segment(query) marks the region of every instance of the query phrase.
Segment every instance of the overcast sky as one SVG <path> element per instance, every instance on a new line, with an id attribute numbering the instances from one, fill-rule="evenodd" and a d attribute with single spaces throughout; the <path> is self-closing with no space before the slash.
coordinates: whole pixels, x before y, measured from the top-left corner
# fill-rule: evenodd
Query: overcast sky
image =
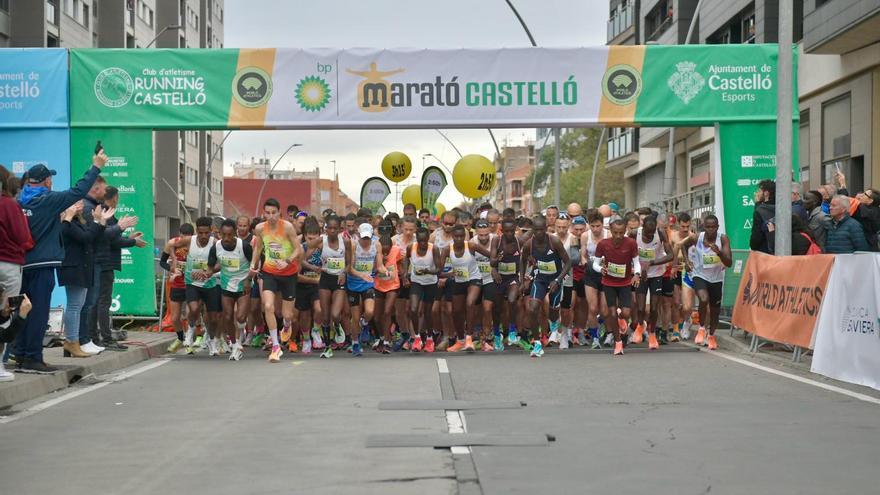
<path id="1" fill-rule="evenodd" d="M 311 48 L 316 47 L 350 48 L 354 47 L 481 48 L 530 46 L 527 37 L 504 0 L 327 0 L 321 1 L 225 0 L 225 48 L 289 47 Z M 403 184 L 418 183 L 424 154 L 435 154 L 451 169 L 458 155 L 435 130 L 292 131 L 237 131 L 225 143 L 225 160 L 229 174 L 233 162 L 267 155 L 273 162 L 291 143 L 302 143 L 303 147 L 293 149 L 279 164 L 278 169 L 310 170 L 320 166 L 324 178 L 332 177 L 331 160 L 335 160 L 342 190 L 357 202 L 363 180 L 374 175 L 381 175 L 380 162 L 385 153 L 396 150 L 407 153 L 413 163 L 413 175 Z M 513 0 L 540 46 L 593 46 L 605 44 L 608 0 Z M 494 150 L 489 134 L 484 130 L 445 130 L 463 154 L 476 153 L 492 158 Z M 520 144 L 526 139 L 534 139 L 534 129 L 501 129 L 493 131 L 501 146 Z M 450 206 L 461 201 L 449 177 L 449 185 L 439 201 Z M 394 190 L 392 184 L 392 194 L 385 207 L 392 209 Z M 428 156 L 426 165 L 437 163 Z"/>

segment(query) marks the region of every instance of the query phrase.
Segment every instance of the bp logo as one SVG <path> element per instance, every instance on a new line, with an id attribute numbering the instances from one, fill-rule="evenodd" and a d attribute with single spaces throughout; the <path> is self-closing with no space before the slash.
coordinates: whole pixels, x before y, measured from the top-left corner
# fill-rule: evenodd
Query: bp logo
<path id="1" fill-rule="evenodd" d="M 94 92 L 99 102 L 108 107 L 115 108 L 121 107 L 129 102 L 133 94 L 134 85 L 131 76 L 123 69 L 116 67 L 113 67 L 102 70 L 97 76 L 94 83 Z"/>
<path id="2" fill-rule="evenodd" d="M 642 89 L 642 82 L 640 74 L 634 67 L 624 64 L 620 64 L 612 67 L 607 70 L 603 78 L 602 85 L 602 89 L 606 98 L 613 103 L 619 105 L 627 105 L 635 101 Z"/>
<path id="3" fill-rule="evenodd" d="M 705 80 L 702 75 L 694 71 L 696 67 L 695 63 L 688 61 L 683 61 L 676 64 L 677 71 L 670 76 L 667 82 L 668 86 L 679 99 L 686 105 L 701 91 L 705 84 Z"/>
<path id="4" fill-rule="evenodd" d="M 329 103 L 331 96 L 331 91 L 329 86 L 325 80 L 318 76 L 309 76 L 300 80 L 295 89 L 295 97 L 297 102 L 302 109 L 311 112 L 316 112 L 322 110 Z"/>
<path id="5" fill-rule="evenodd" d="M 237 102 L 246 107 L 252 108 L 261 106 L 267 103 L 272 93 L 272 81 L 270 76 L 262 69 L 255 67 L 247 67 L 238 71 L 233 80 L 233 94 Z"/>

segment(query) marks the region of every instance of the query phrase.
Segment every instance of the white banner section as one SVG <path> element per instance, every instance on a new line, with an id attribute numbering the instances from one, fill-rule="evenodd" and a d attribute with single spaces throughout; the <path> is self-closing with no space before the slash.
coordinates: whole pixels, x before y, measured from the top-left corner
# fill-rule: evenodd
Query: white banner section
<path id="1" fill-rule="evenodd" d="M 836 379 L 880 390 L 880 254 L 855 254 L 851 255 L 838 255 L 833 266 L 818 321 L 811 371 Z"/>

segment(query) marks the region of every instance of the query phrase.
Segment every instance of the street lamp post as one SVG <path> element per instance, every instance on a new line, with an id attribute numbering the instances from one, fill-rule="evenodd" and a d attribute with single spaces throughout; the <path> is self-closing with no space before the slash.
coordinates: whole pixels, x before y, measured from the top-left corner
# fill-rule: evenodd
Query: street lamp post
<path id="1" fill-rule="evenodd" d="M 160 30 L 158 34 L 150 41 L 151 42 L 144 47 L 146 48 L 150 48 L 166 30 L 177 30 L 181 28 L 181 26 L 179 25 L 168 25 L 170 26 L 166 26 Z"/>
<path id="2" fill-rule="evenodd" d="M 200 178 L 201 185 L 199 191 L 199 216 L 203 216 L 207 213 L 205 192 L 207 187 L 210 187 L 207 184 L 207 171 L 211 169 L 213 162 L 218 152 L 222 149 L 226 139 L 230 136 L 232 131 L 227 131 L 220 143 L 210 156 L 206 164 L 205 170 L 202 174 Z"/>
<path id="3" fill-rule="evenodd" d="M 303 144 L 296 143 L 289 146 L 275 162 L 270 169 L 268 173 L 261 186 L 260 191 L 257 198 L 255 210 L 255 216 L 259 214 L 259 210 L 260 204 L 265 187 L 271 175 L 275 168 L 289 151 L 295 147 L 299 147 Z"/>

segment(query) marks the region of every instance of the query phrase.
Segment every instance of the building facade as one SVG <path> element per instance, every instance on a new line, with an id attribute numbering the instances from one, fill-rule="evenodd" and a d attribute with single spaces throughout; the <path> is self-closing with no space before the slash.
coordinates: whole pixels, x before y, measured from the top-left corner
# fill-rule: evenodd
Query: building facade
<path id="1" fill-rule="evenodd" d="M 831 2 L 827 0 L 795 0 L 793 12 L 793 39 L 799 45 L 798 84 L 800 118 L 799 155 L 802 182 L 805 188 L 814 188 L 827 181 L 838 165 L 849 178 L 852 190 L 880 182 L 880 163 L 878 110 L 880 90 L 880 0 Z M 674 195 L 670 198 L 663 195 L 665 160 L 669 144 L 669 128 L 609 129 L 607 167 L 620 167 L 624 171 L 626 208 L 648 205 L 662 209 L 698 210 L 714 203 L 713 177 L 718 169 L 712 149 L 714 145 L 714 130 L 710 128 L 676 128 L 673 134 L 675 162 Z M 608 45 L 647 44 L 684 44 L 698 0 L 611 0 L 609 4 Z M 691 43 L 711 44 L 730 43 L 773 43 L 777 41 L 778 23 L 778 2 L 771 0 L 736 0 L 732 2 L 704 0 L 695 22 Z"/>
<path id="2" fill-rule="evenodd" d="M 224 0 L 0 0 L 0 47 L 133 48 L 222 48 Z M 218 131 L 155 131 L 154 136 L 154 161 L 153 166 L 155 214 L 154 232 L 156 245 L 161 245 L 185 221 L 190 221 L 201 214 L 218 215 L 223 211 L 222 150 L 220 146 L 225 133 Z"/>
<path id="3" fill-rule="evenodd" d="M 527 178 L 535 168 L 536 156 L 535 143 L 527 142 L 521 146 L 505 146 L 500 149 L 500 156 L 496 154 L 495 159 L 496 174 L 499 178 L 504 177 L 502 187 L 495 188 L 493 202 L 499 209 L 512 208 L 519 214 L 529 215 L 536 211 L 533 202 L 533 187 L 527 183 Z"/>

